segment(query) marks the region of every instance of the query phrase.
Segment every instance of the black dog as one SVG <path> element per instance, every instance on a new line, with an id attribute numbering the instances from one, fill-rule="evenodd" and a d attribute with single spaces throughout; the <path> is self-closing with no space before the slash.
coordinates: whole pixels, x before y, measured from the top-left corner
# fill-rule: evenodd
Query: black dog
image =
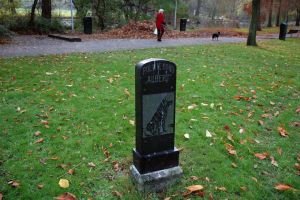
<path id="1" fill-rule="evenodd" d="M 213 33 L 212 35 L 212 39 L 213 41 L 216 37 L 217 41 L 220 35 L 220 32 L 216 32 L 218 33 Z"/>

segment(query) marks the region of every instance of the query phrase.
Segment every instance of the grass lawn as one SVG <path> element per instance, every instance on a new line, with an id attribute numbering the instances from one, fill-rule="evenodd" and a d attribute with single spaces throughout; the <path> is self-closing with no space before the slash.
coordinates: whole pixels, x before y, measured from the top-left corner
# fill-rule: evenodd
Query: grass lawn
<path id="1" fill-rule="evenodd" d="M 67 191 L 75 195 L 79 199 L 116 199 L 119 195 L 124 199 L 163 199 L 167 197 L 174 199 L 182 199 L 187 186 L 203 184 L 206 200 L 211 196 L 215 199 L 300 199 L 300 170 L 296 163 L 300 164 L 300 135 L 299 131 L 300 113 L 300 39 L 289 39 L 285 41 L 273 40 L 260 42 L 258 47 L 247 47 L 243 44 L 230 44 L 151 49 L 95 54 L 78 54 L 7 59 L 0 59 L 0 191 L 6 199 L 52 199 Z M 129 176 L 129 167 L 132 162 L 132 149 L 135 145 L 135 127 L 131 124 L 135 117 L 134 98 L 134 66 L 138 61 L 152 57 L 161 57 L 177 63 L 176 148 L 182 148 L 180 156 L 180 165 L 185 173 L 180 183 L 162 193 L 143 195 L 136 192 Z M 274 188 L 279 183 L 288 185 L 295 189 L 280 191 Z M 68 179 L 71 185 L 65 189 L 61 188 L 58 183 L 60 179 Z M 279 134 L 278 126 L 287 131 L 289 137 L 283 137 Z M 263 154 L 266 158 L 261 160 L 255 156 L 256 152 Z M 211 133 L 213 137 L 206 137 L 206 129 Z M 124 92 L 126 88 L 131 93 L 130 97 Z M 183 138 L 186 133 L 190 135 L 190 139 Z M 199 196 L 189 195 L 192 200 Z M 191 104 L 194 109 L 187 109 Z"/>

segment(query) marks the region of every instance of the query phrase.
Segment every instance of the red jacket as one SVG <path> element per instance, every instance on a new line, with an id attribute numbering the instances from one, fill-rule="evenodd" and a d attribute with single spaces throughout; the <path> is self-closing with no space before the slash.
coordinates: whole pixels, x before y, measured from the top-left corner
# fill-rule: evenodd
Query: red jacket
<path id="1" fill-rule="evenodd" d="M 156 17 L 156 25 L 157 29 L 162 29 L 163 27 L 164 22 L 165 24 L 164 18 L 164 14 L 162 13 L 158 13 Z"/>

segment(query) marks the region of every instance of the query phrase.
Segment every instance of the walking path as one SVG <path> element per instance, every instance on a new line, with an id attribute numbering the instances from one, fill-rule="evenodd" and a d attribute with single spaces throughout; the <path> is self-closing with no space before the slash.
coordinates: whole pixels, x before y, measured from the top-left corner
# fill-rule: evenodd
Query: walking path
<path id="1" fill-rule="evenodd" d="M 157 42 L 156 40 L 142 39 L 120 39 L 98 40 L 91 40 L 79 42 L 69 42 L 61 40 L 55 39 L 50 38 L 46 36 L 32 36 L 25 35 L 21 36 L 15 36 L 12 44 L 0 45 L 0 57 L 15 57 L 30 56 L 47 55 L 62 54 L 78 52 L 104 52 L 124 50 L 140 49 L 149 48 L 156 48 L 177 46 L 192 45 L 210 44 L 231 43 L 246 42 L 246 38 L 230 37 L 223 37 L 219 38 L 219 41 L 212 41 L 211 38 L 185 38 L 169 39 L 165 39 L 161 42 Z M 260 39 L 270 39 L 276 36 L 264 38 Z"/>

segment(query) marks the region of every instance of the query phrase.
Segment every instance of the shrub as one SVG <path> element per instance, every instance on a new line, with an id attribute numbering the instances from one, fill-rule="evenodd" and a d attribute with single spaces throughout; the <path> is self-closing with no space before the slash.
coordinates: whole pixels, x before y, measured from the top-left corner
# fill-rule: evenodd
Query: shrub
<path id="1" fill-rule="evenodd" d="M 41 33 L 57 32 L 60 33 L 64 32 L 64 27 L 58 19 L 54 19 L 50 20 L 40 17 L 35 19 L 35 31 Z"/>
<path id="2" fill-rule="evenodd" d="M 0 26 L 0 39 L 10 39 L 12 35 L 12 34 L 5 26 L 1 25 Z"/>

